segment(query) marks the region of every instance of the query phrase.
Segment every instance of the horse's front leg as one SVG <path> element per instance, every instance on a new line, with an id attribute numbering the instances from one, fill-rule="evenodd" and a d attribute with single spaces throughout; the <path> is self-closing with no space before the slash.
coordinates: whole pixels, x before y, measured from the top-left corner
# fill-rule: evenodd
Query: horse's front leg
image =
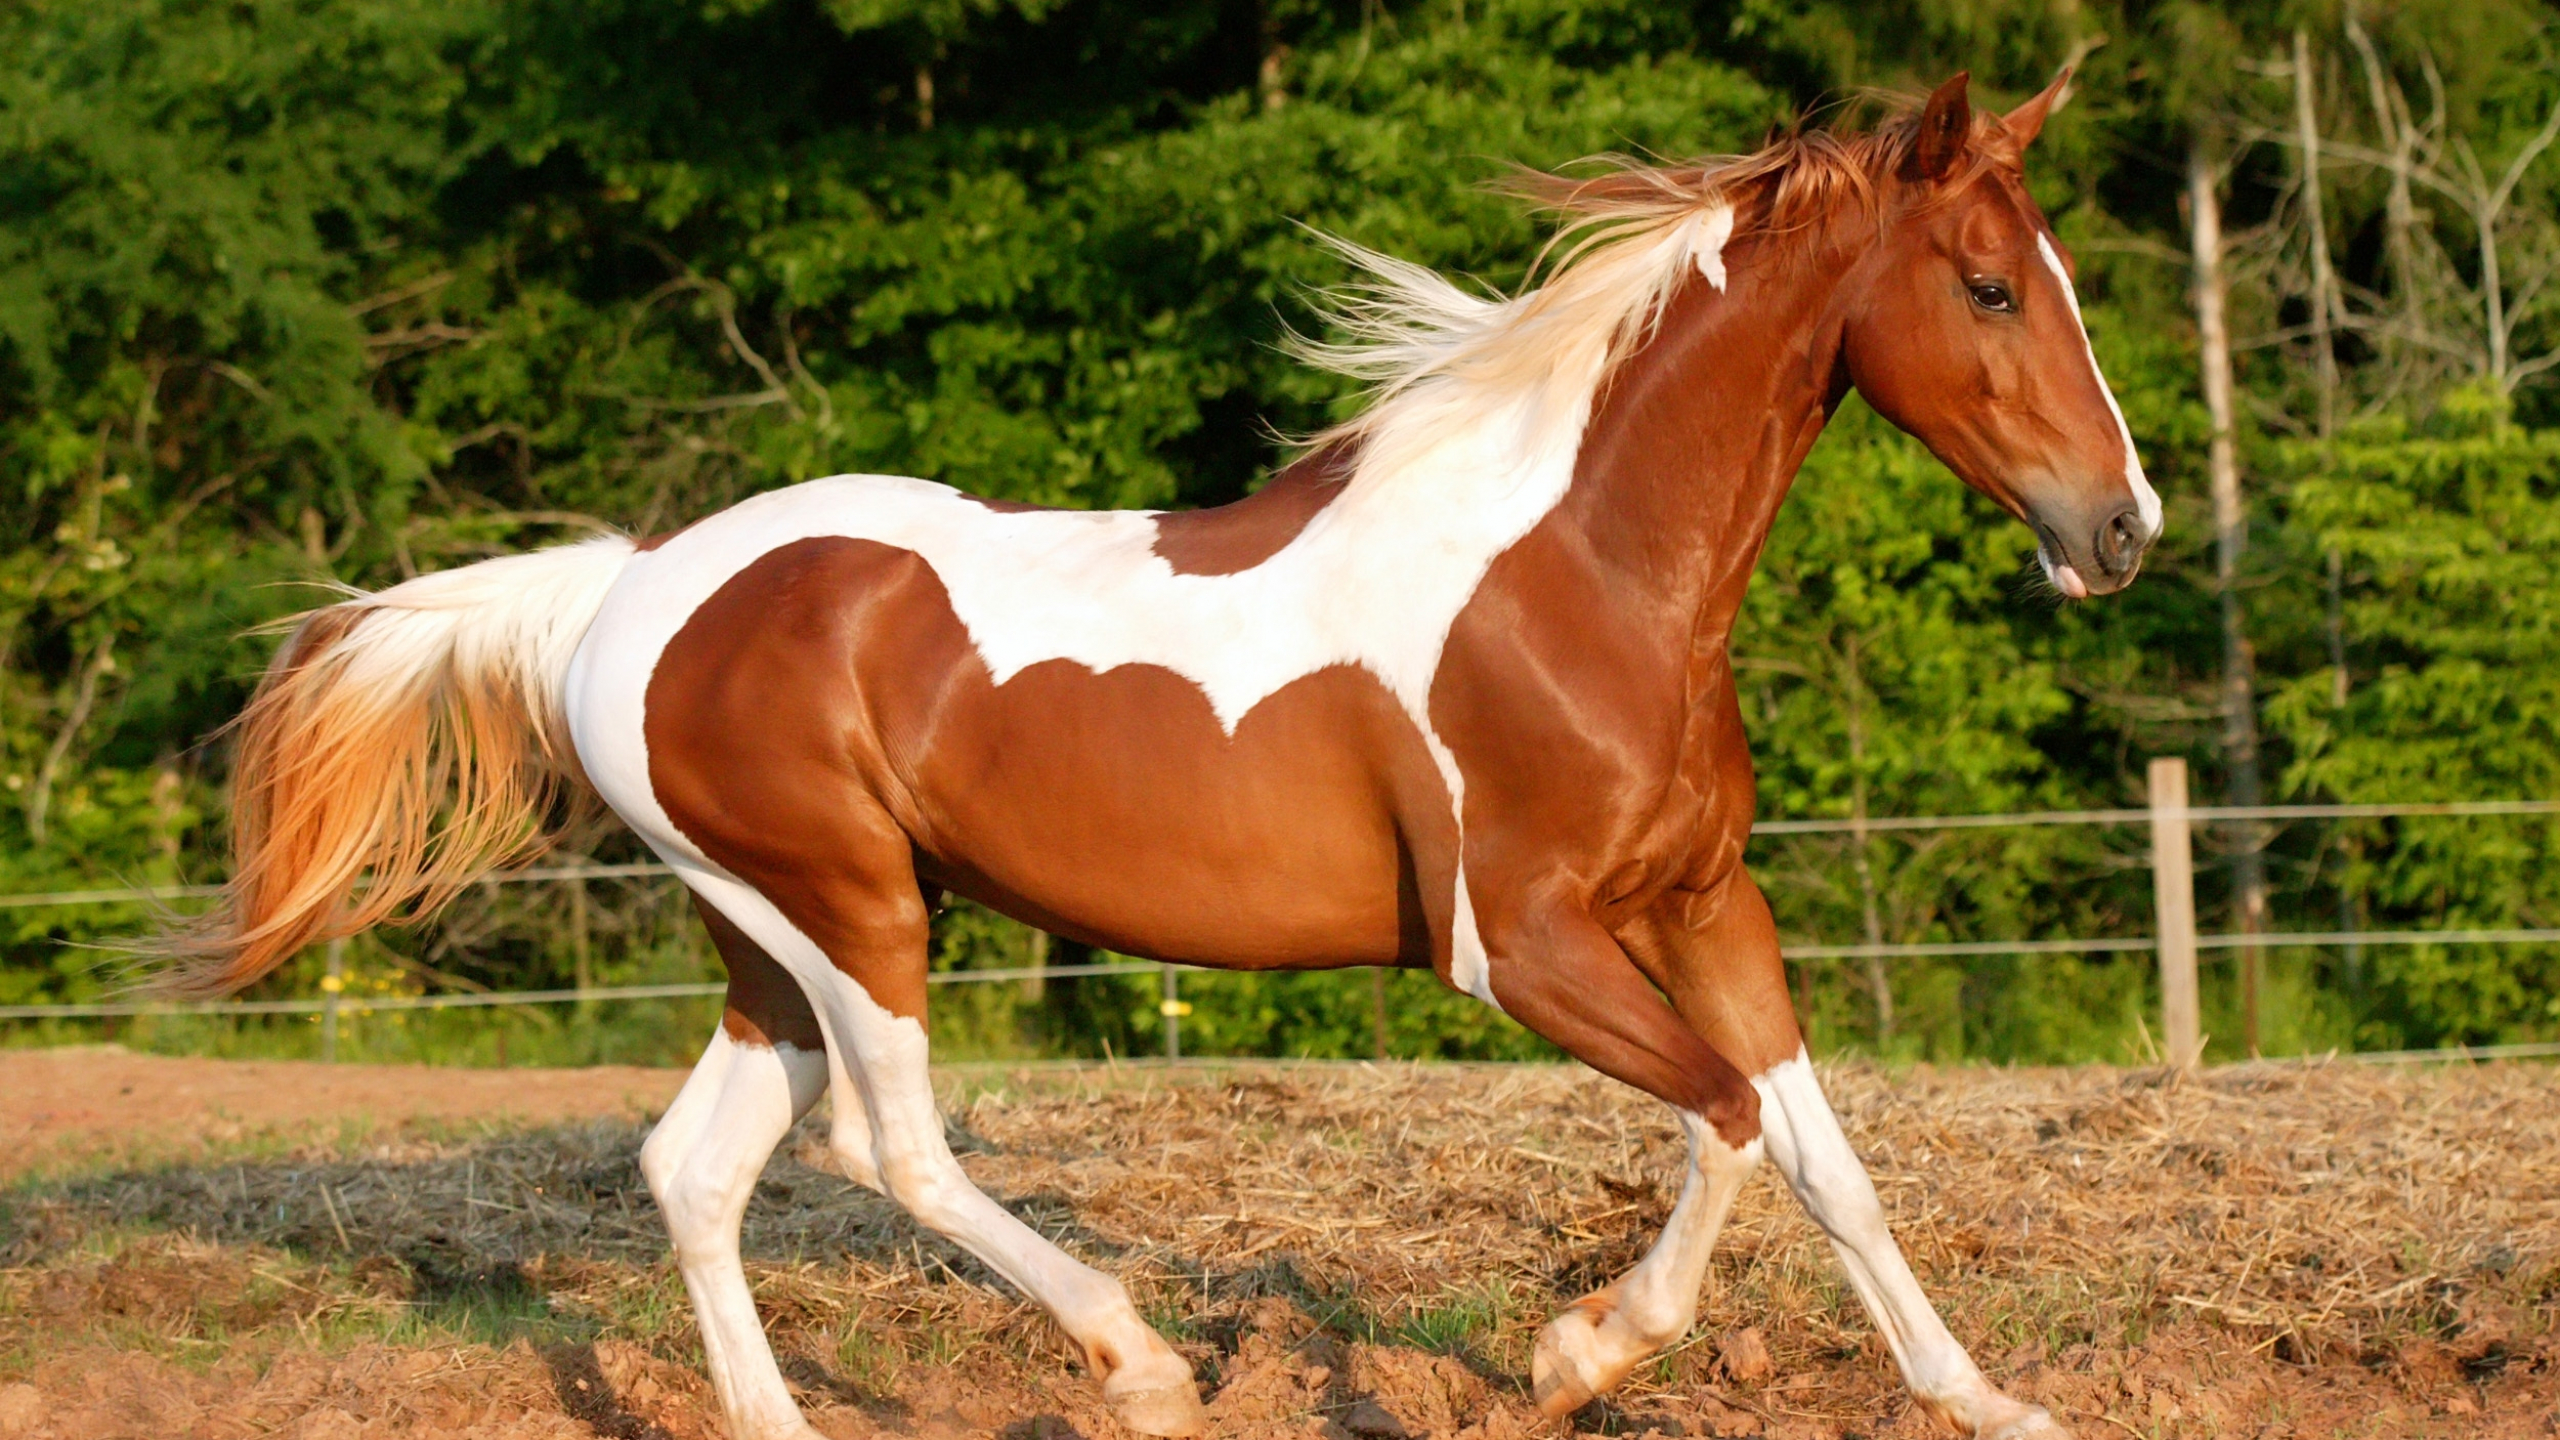
<path id="1" fill-rule="evenodd" d="M 1763 896 L 1747 875 L 1737 871 L 1710 891 L 1678 893 L 1652 916 L 1629 928 L 1626 941 L 1705 1040 L 1749 1071 L 1767 1156 L 1813 1219 L 1826 1232 L 1919 1403 L 1957 1433 L 1983 1440 L 2068 1440 L 2068 1432 L 2042 1408 L 2013 1400 L 1991 1385 L 1930 1303 L 1890 1233 L 1877 1192 L 1832 1111 L 1805 1054 L 1790 1002 L 1773 921 Z"/>
<path id="2" fill-rule="evenodd" d="M 1617 1281 L 1572 1303 L 1541 1332 L 1533 1358 L 1533 1393 L 1542 1412 L 1560 1418 L 1621 1383 L 1638 1364 L 1684 1334 L 1692 1324 L 1715 1238 L 1762 1149 L 1758 1094 L 1745 1077 L 1677 1015 L 1609 934 L 1577 907 L 1558 905 L 1504 928 L 1490 972 L 1494 996 L 1508 1014 L 1595 1068 L 1671 1103 L 1688 1137 L 1690 1163 L 1678 1202 L 1662 1235 L 1642 1261 Z"/>
<path id="3" fill-rule="evenodd" d="M 1614 1387 L 1646 1359 L 1685 1335 L 1694 1322 L 1713 1247 L 1745 1179 L 1762 1157 L 1762 1140 L 1736 1147 L 1693 1112 L 1677 1110 L 1688 1139 L 1689 1164 L 1678 1202 L 1655 1244 L 1638 1264 L 1610 1285 L 1576 1300 L 1541 1331 L 1533 1360 L 1533 1394 L 1543 1413 L 1560 1418 Z"/>

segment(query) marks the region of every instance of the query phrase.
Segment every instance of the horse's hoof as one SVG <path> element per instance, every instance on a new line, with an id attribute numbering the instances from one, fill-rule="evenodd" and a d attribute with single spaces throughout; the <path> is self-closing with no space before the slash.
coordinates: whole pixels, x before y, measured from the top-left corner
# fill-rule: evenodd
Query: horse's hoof
<path id="1" fill-rule="evenodd" d="M 1596 1398 L 1595 1392 L 1579 1378 L 1555 1366 L 1541 1351 L 1533 1360 L 1533 1398 L 1540 1413 L 1550 1420 L 1563 1420 Z"/>
<path id="2" fill-rule="evenodd" d="M 1107 1394 L 1105 1398 L 1122 1424 L 1139 1434 L 1163 1437 L 1188 1437 L 1200 1434 L 1206 1427 L 1206 1415 L 1195 1385 L 1187 1381 L 1177 1384 L 1154 1386 Z"/>
<path id="3" fill-rule="evenodd" d="M 1977 1440 L 2073 1440 L 2071 1432 L 2040 1406 L 2020 1405 L 2015 1414 L 1995 1417 L 1977 1431 Z"/>
<path id="4" fill-rule="evenodd" d="M 1532 1360 L 1533 1397 L 1539 1411 L 1549 1419 L 1561 1419 L 1582 1408 L 1613 1383 L 1598 1355 L 1600 1343 L 1588 1296 L 1553 1319 L 1540 1333 Z"/>

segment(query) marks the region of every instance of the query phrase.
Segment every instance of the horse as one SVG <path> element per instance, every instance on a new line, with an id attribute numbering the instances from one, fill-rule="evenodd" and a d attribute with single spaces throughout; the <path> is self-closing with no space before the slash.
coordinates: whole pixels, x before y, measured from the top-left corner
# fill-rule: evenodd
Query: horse
<path id="1" fill-rule="evenodd" d="M 603 538 L 433 573 L 311 612 L 290 636 L 237 723 L 231 880 L 213 911 L 163 941 L 175 985 L 234 991 L 313 941 L 428 913 L 489 870 L 530 858 L 568 797 L 599 798 L 684 881 L 729 975 L 720 1026 L 639 1155 L 697 1316 L 711 1380 L 735 1440 L 810 1437 L 762 1333 L 737 1248 L 744 1205 L 777 1143 L 827 1093 L 834 1161 L 1036 1299 L 1078 1344 L 1116 1417 L 1141 1435 L 1195 1435 L 1206 1414 L 1187 1363 L 1139 1317 L 1121 1283 L 1076 1261 L 978 1191 L 952 1157 L 927 1077 L 927 925 L 946 893 L 1120 953 L 1231 968 L 1424 967 L 1596 1069 L 1672 1106 L 1690 1151 L 1681 1191 L 1657 1243 L 1627 1274 L 1552 1317 L 1533 1350 L 1534 1402 L 1560 1418 L 1606 1392 L 1692 1325 L 1712 1246 L 1743 1181 L 1766 1158 L 1829 1237 L 1920 1405 L 1958 1433 L 2000 1440 L 2066 1433 L 1989 1382 L 1923 1294 L 1805 1055 L 1770 909 L 1743 864 L 1756 798 L 1727 641 L 1758 552 L 1805 453 L 1850 388 L 2036 534 L 2043 574 L 2071 600 L 2122 590 L 2161 531 L 2161 509 L 2082 327 L 2069 259 L 2022 182 L 2024 156 L 2068 77 L 2005 116 L 1974 109 L 1963 74 L 1867 133 L 1800 130 L 1747 157 L 1523 179 L 1565 222 L 1536 287 L 1508 298 L 1466 291 L 1422 267 L 1345 246 L 1369 279 L 1338 300 L 1343 339 L 1301 350 L 1370 384 L 1370 401 L 1241 502 L 1187 513 L 1065 511 L 992 501 L 912 478 L 839 475 L 761 494 L 668 536 Z"/>

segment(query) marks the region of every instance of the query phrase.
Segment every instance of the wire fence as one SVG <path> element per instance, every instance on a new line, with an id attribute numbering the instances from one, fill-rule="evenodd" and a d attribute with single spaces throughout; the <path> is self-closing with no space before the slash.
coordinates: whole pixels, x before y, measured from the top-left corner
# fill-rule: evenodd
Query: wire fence
<path id="1" fill-rule="evenodd" d="M 2560 815 L 2560 800 L 2536 800 L 2189 807 L 2160 797 L 2158 764 L 2177 765 L 2177 793 L 2183 796 L 2183 764 L 2155 762 L 2155 803 L 2146 809 L 2095 809 L 1962 815 L 1766 820 L 1754 825 L 1753 836 L 1859 835 L 2065 825 L 2153 827 L 2156 873 L 2178 868 L 2159 863 L 2163 836 L 2185 837 L 2197 825 L 2315 820 Z M 2191 992 L 2193 952 L 2256 949 L 2560 943 L 2560 928 L 2519 927 L 2424 930 L 2341 930 L 2194 934 L 2191 869 L 2186 872 L 2188 933 L 2151 935 L 1781 946 L 1784 959 L 1800 962 L 2159 952 L 2164 962 L 2164 990 L 2175 990 L 2177 953 L 2182 947 L 2191 971 L 2183 980 Z M 342 991 L 333 968 L 322 995 L 308 998 L 190 1003 L 146 1000 L 0 1005 L 0 1021 L 168 1016 L 320 1015 L 334 1028 L 340 1015 L 715 997 L 727 988 L 719 982 L 354 997 Z M 1190 1009 L 1178 999 L 1178 973 L 1215 968 L 1150 961 L 936 971 L 926 977 L 934 985 L 1064 980 L 1161 973 L 1168 1053 L 1178 1053 L 1178 1019 Z M 219 885 L 180 885 L 87 889 L 0 895 L 0 910 L 169 903 L 216 896 Z M 482 885 L 667 878 L 676 872 L 660 863 L 527 867 L 484 877 Z M 2364 1053 L 2347 1057 L 2377 1063 L 2560 1056 L 2560 1042 Z M 2191 1020 L 2171 1015 L 2165 1028 L 2173 1057 L 2192 1063 L 2200 1049 Z"/>

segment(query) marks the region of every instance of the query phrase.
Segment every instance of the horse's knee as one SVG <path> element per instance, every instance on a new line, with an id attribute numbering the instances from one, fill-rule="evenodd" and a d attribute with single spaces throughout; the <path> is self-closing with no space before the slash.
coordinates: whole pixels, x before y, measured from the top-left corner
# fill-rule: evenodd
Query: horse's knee
<path id="1" fill-rule="evenodd" d="M 1754 1086 L 1736 1072 L 1716 1077 L 1719 1083 L 1708 1085 L 1698 1099 L 1698 1113 L 1719 1140 L 1732 1150 L 1757 1153 L 1754 1147 L 1762 1136 L 1761 1096 Z"/>

